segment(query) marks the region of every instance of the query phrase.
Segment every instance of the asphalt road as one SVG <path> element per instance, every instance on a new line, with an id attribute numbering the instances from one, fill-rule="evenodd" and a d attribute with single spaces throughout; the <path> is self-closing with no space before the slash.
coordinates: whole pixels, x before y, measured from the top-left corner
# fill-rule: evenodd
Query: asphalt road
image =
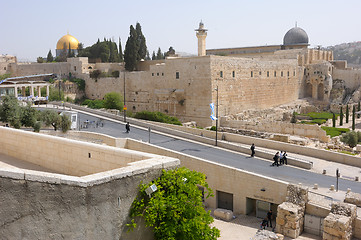
<path id="1" fill-rule="evenodd" d="M 329 188 L 331 184 L 336 185 L 336 178 L 289 166 L 285 166 L 275 167 L 271 166 L 272 160 L 268 161 L 260 158 L 251 158 L 242 154 L 222 149 L 214 146 L 195 143 L 164 135 L 151 132 L 150 143 L 155 145 L 208 160 L 251 172 L 296 184 L 301 183 L 308 186 L 313 186 L 316 182 L 321 187 Z M 149 133 L 147 129 L 143 129 L 132 126 L 129 134 L 125 132 L 125 124 L 112 122 L 113 121 L 103 120 L 103 127 L 96 128 L 95 124 L 86 128 L 81 129 L 81 131 L 88 131 L 106 134 L 118 138 L 124 138 L 126 137 L 143 141 L 148 143 L 149 137 Z M 349 188 L 351 188 L 353 192 L 361 193 L 361 183 L 349 180 L 339 179 L 339 189 L 345 191 Z M 90 121 L 96 121 L 100 119 L 98 118 L 80 113 L 79 116 L 81 124 L 87 120 Z"/>

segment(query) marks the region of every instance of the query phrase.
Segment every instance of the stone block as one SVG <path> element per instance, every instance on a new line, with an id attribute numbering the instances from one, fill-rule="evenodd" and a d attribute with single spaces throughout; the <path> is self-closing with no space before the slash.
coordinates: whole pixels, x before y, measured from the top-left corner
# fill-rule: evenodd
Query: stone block
<path id="1" fill-rule="evenodd" d="M 14 168 L 1 168 L 0 171 L 0 177 L 2 177 L 16 179 L 24 180 L 25 178 L 24 170 L 22 170 Z"/>
<path id="2" fill-rule="evenodd" d="M 213 215 L 214 213 L 214 216 L 223 220 L 229 221 L 233 219 L 233 212 L 230 210 L 218 208 L 216 210 L 215 208 Z"/>
<path id="3" fill-rule="evenodd" d="M 357 206 L 357 207 L 361 207 L 361 194 L 358 193 L 348 192 L 345 197 L 345 198 L 344 202 L 347 203 L 353 204 Z"/>
<path id="4" fill-rule="evenodd" d="M 276 224 L 279 225 L 285 225 L 285 221 L 284 218 L 277 217 L 276 220 Z"/>

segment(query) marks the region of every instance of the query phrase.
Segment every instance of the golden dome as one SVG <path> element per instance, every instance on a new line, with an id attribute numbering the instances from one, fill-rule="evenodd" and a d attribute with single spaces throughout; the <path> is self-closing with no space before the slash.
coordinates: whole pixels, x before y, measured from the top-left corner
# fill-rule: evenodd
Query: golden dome
<path id="1" fill-rule="evenodd" d="M 70 48 L 73 49 L 78 49 L 78 47 L 79 41 L 74 37 L 69 34 L 65 35 L 61 38 L 58 40 L 57 44 L 56 49 L 64 49 L 64 42 L 67 50 L 69 47 L 69 42 L 70 44 Z"/>

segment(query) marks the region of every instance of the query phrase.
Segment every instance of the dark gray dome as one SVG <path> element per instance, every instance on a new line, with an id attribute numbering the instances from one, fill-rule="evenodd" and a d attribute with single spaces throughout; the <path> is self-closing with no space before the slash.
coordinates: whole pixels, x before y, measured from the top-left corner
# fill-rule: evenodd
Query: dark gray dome
<path id="1" fill-rule="evenodd" d="M 285 34 L 283 41 L 283 45 L 291 45 L 304 44 L 308 44 L 309 39 L 307 34 L 303 29 L 298 27 L 295 27 L 291 29 Z"/>

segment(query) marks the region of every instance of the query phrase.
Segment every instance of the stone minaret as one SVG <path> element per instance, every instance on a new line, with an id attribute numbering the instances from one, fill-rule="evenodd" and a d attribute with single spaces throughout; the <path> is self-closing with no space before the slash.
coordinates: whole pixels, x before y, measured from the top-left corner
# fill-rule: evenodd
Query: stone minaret
<path id="1" fill-rule="evenodd" d="M 199 24 L 199 28 L 194 31 L 196 31 L 196 35 L 198 39 L 198 56 L 205 56 L 206 54 L 206 43 L 207 29 L 204 29 L 204 25 L 202 21 Z"/>

